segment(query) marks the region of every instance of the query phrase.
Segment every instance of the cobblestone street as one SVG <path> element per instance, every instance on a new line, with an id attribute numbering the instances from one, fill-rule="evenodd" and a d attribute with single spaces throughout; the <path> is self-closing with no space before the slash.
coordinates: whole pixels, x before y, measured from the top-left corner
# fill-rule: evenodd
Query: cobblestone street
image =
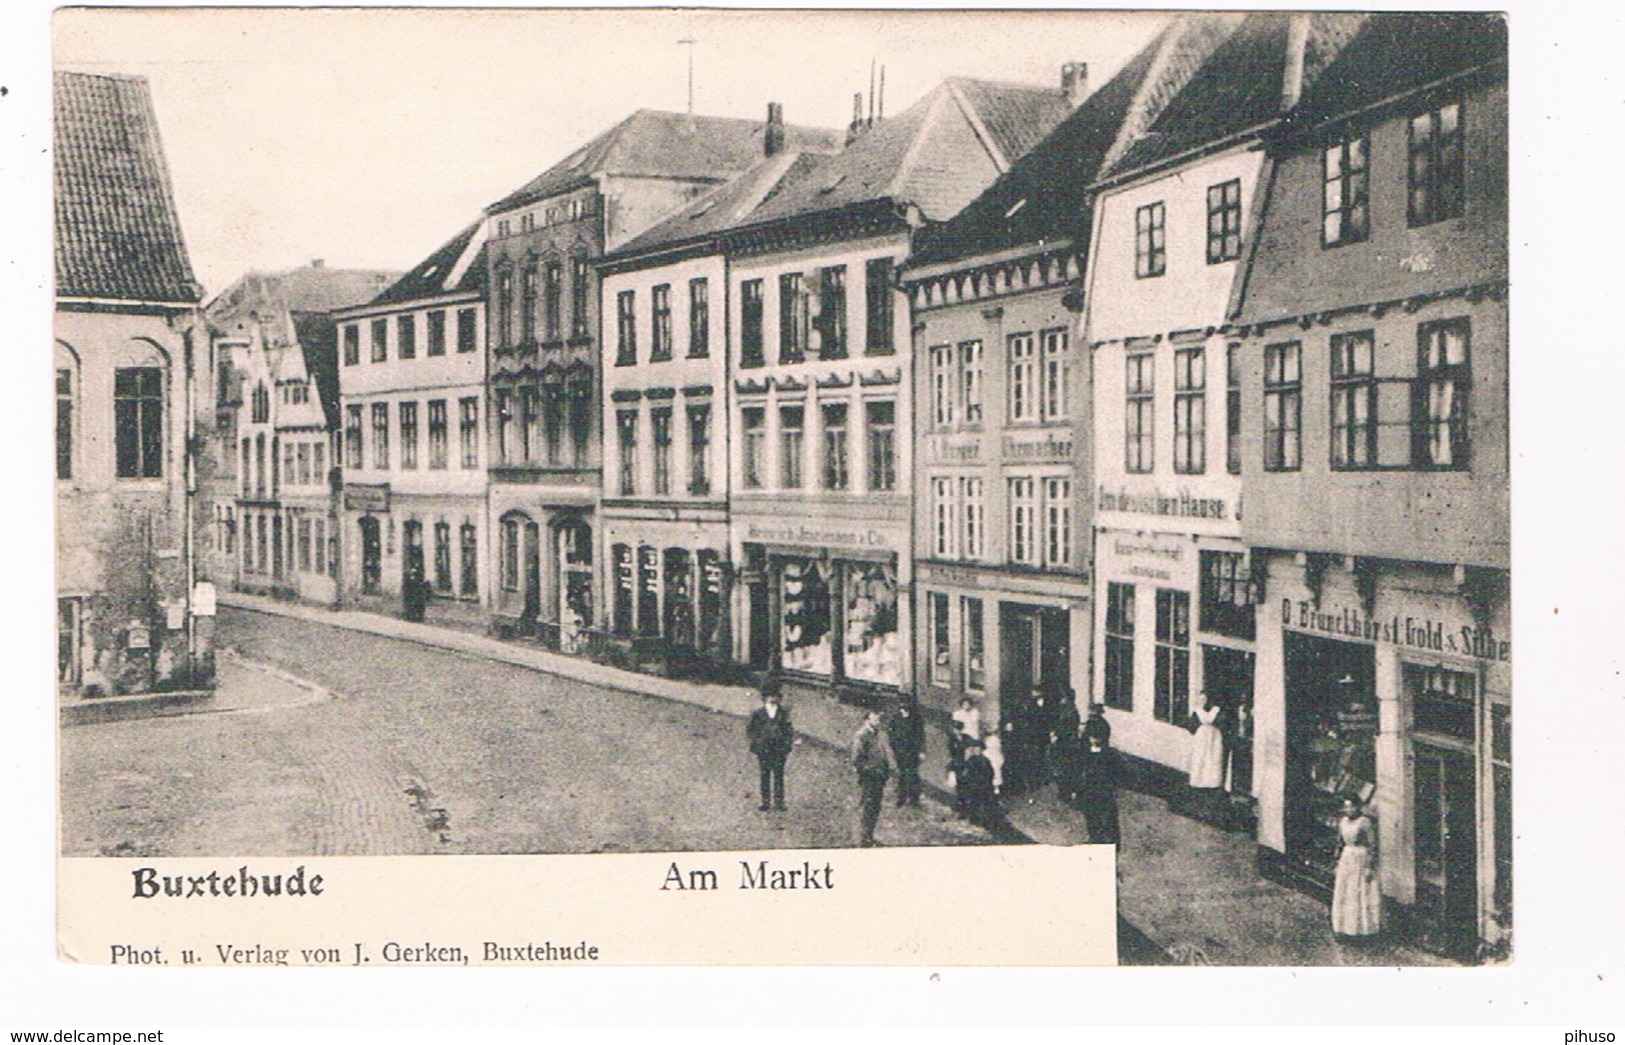
<path id="1" fill-rule="evenodd" d="M 788 763 L 788 813 L 758 813 L 755 764 L 745 750 L 742 721 L 730 715 L 606 689 L 444 650 L 262 614 L 225 611 L 219 619 L 218 643 L 244 655 L 222 668 L 220 702 L 255 705 L 244 710 L 66 727 L 61 736 L 63 854 L 110 855 L 525 853 L 849 846 L 855 833 L 856 788 L 842 753 L 804 740 Z M 982 843 L 987 837 L 930 802 L 921 810 L 886 809 L 878 838 L 891 846 Z M 253 663 L 274 665 L 330 693 L 316 700 Z"/>

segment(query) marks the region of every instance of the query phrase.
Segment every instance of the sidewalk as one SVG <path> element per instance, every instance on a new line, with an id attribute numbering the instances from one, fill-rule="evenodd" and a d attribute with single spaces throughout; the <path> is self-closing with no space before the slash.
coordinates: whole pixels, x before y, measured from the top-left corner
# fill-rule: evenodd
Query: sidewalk
<path id="1" fill-rule="evenodd" d="M 64 726 L 88 725 L 125 720 L 203 714 L 256 712 L 300 706 L 329 698 L 332 694 L 269 665 L 247 660 L 228 650 L 221 650 L 216 655 L 216 685 L 213 690 L 185 691 L 88 698 L 59 692 L 59 723 Z"/>
<path id="2" fill-rule="evenodd" d="M 1125 790 L 1119 797 L 1123 840 L 1118 852 L 1120 952 L 1125 962 L 1236 965 L 1339 966 L 1451 965 L 1445 960 L 1401 944 L 1354 950 L 1332 938 L 1325 904 L 1258 875 L 1254 840 L 1174 813 L 1163 799 Z M 625 692 L 694 705 L 742 718 L 760 703 L 754 690 L 746 687 L 696 683 L 645 675 L 482 635 L 365 612 L 328 610 L 239 593 L 220 593 L 222 605 L 438 647 Z M 1082 815 L 1059 801 L 1052 785 L 1005 801 L 1005 813 L 1012 831 L 1002 840 L 1054 845 L 1076 845 L 1088 842 Z M 843 749 L 865 712 L 826 696 L 795 700 L 793 710 L 798 731 L 814 742 Z M 948 730 L 929 716 L 922 779 L 938 801 L 952 803 L 946 780 Z"/>

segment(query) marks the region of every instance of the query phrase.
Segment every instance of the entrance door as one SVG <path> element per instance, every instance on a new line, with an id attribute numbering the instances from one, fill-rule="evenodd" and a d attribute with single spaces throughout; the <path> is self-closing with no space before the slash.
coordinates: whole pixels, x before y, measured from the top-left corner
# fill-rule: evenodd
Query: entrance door
<path id="1" fill-rule="evenodd" d="M 373 515 L 364 515 L 359 522 L 362 548 L 362 591 L 367 594 L 378 594 L 381 586 L 381 544 L 379 520 Z M 260 531 L 262 535 L 264 531 L 262 518 Z"/>
<path id="2" fill-rule="evenodd" d="M 1069 624 L 1066 610 L 1002 603 L 1000 618 L 1001 663 L 1000 692 L 1000 726 L 1005 746 L 1005 779 L 1007 788 L 1017 793 L 1043 785 L 1044 765 L 1052 721 L 1060 700 L 1065 699 L 1070 677 Z"/>
<path id="3" fill-rule="evenodd" d="M 1254 653 L 1210 645 L 1203 645 L 1203 674 L 1205 695 L 1222 710 L 1218 722 L 1222 731 L 1230 767 L 1228 788 L 1232 794 L 1248 795 L 1252 794 L 1253 769 L 1253 730 L 1252 717 Z"/>
<path id="4" fill-rule="evenodd" d="M 1477 937 L 1476 810 L 1473 755 L 1467 753 L 1418 742 L 1413 745 L 1415 769 L 1415 851 L 1416 913 L 1426 932 L 1448 948 L 1470 950 Z"/>
<path id="5" fill-rule="evenodd" d="M 80 647 L 79 598 L 58 598 L 58 660 L 59 664 L 58 679 L 59 683 L 78 686 L 80 679 Z"/>
<path id="6" fill-rule="evenodd" d="M 521 617 L 524 624 L 534 624 L 538 618 L 541 601 L 541 585 L 540 566 L 541 562 L 539 526 L 536 522 L 527 520 L 524 524 L 522 545 L 523 557 L 523 585 L 524 601 Z"/>
<path id="7" fill-rule="evenodd" d="M 1316 880 L 1331 883 L 1339 850 L 1337 831 L 1342 797 L 1349 795 L 1368 803 L 1376 787 L 1374 740 L 1377 726 L 1374 647 L 1289 632 L 1284 633 L 1284 667 L 1287 713 L 1287 757 L 1285 791 L 1285 819 L 1287 850 Z"/>
<path id="8" fill-rule="evenodd" d="M 422 523 L 416 520 L 407 520 L 402 525 L 402 557 L 401 592 L 404 616 L 409 620 L 420 621 L 424 618 L 425 596 L 425 566 Z"/>

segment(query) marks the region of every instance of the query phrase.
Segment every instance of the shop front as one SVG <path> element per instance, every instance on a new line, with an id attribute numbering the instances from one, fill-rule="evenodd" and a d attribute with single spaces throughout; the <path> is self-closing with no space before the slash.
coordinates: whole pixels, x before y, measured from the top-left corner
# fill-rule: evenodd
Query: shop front
<path id="1" fill-rule="evenodd" d="M 727 556 L 728 531 L 720 520 L 695 523 L 605 516 L 605 539 L 608 546 L 611 594 L 610 623 L 612 633 L 619 638 L 657 641 L 668 660 L 724 663 L 730 660 L 733 646 L 730 603 L 734 569 Z"/>

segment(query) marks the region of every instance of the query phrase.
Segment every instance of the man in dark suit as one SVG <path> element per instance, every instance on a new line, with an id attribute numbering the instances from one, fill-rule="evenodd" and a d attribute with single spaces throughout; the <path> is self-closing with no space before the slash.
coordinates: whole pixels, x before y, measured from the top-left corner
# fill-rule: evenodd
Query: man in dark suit
<path id="1" fill-rule="evenodd" d="M 785 810 L 784 787 L 784 768 L 793 743 L 794 733 L 788 709 L 781 705 L 780 682 L 771 678 L 763 682 L 760 688 L 762 706 L 753 711 L 747 723 L 747 737 L 751 753 L 757 757 L 760 773 L 760 811 Z"/>
<path id="2" fill-rule="evenodd" d="M 925 736 L 923 719 L 913 700 L 905 697 L 891 718 L 886 730 L 898 767 L 898 777 L 896 802 L 899 807 L 920 805 L 921 785 L 919 768 L 925 749 Z"/>
<path id="3" fill-rule="evenodd" d="M 860 792 L 860 818 L 859 847 L 871 847 L 877 844 L 874 837 L 881 809 L 886 783 L 897 767 L 896 759 L 882 725 L 880 711 L 871 709 L 849 744 L 849 753 L 858 777 Z"/>

